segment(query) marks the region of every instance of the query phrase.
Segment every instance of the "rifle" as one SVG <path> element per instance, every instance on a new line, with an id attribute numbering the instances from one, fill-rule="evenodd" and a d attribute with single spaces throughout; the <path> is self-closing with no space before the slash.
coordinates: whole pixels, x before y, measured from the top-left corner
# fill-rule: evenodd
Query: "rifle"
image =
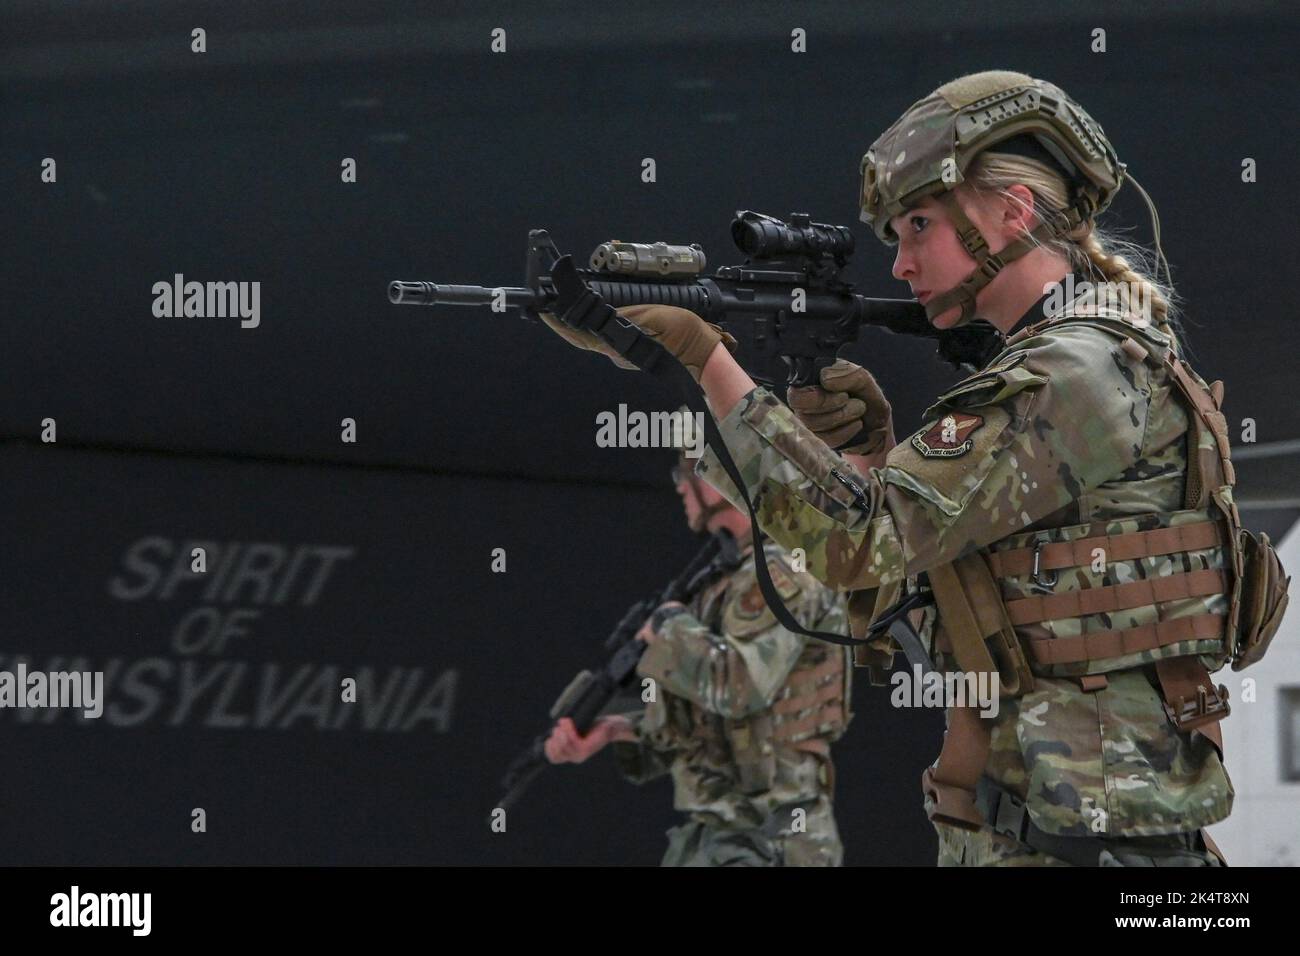
<path id="1" fill-rule="evenodd" d="M 720 529 L 712 534 L 702 549 L 662 591 L 637 602 L 630 607 L 604 643 L 606 658 L 596 671 L 584 670 L 578 673 L 556 700 L 548 713 L 553 722 L 565 717 L 572 718 L 579 733 L 585 736 L 601 711 L 616 694 L 633 683 L 637 665 L 646 647 L 645 643 L 636 639 L 635 634 L 658 607 L 669 601 L 684 602 L 717 573 L 738 567 L 741 559 L 735 540 L 729 531 Z M 537 737 L 510 765 L 502 780 L 505 795 L 496 808 L 508 810 L 549 762 L 545 756 L 544 745 L 550 730 Z"/>
<path id="2" fill-rule="evenodd" d="M 647 303 L 681 306 L 728 330 L 738 341 L 737 361 L 757 383 L 767 386 L 820 384 L 819 371 L 833 362 L 843 347 L 857 340 L 862 325 L 879 326 L 893 333 L 937 340 L 939 356 L 957 366 L 982 367 L 981 356 L 1003 336 L 983 319 L 949 330 L 937 330 L 929 323 L 923 307 L 914 300 L 872 298 L 858 294 L 840 276 L 854 249 L 854 237 L 847 227 L 811 222 L 807 214 L 791 214 L 788 222 L 756 212 L 739 210 L 730 227 L 734 243 L 747 257 L 744 263 L 705 274 L 706 256 L 699 244 L 636 243 L 611 240 L 598 246 L 590 256 L 590 269 L 576 270 L 588 287 L 614 308 Z M 422 281 L 392 281 L 388 288 L 390 302 L 401 305 L 489 305 L 497 312 L 518 308 L 531 318 L 551 311 L 557 295 L 550 273 L 561 255 L 545 229 L 529 232 L 525 285 L 521 287 L 443 285 Z"/>
<path id="3" fill-rule="evenodd" d="M 848 227 L 811 222 L 808 214 L 792 214 L 788 221 L 742 209 L 730 225 L 733 242 L 747 257 L 744 263 L 705 274 L 706 256 L 699 244 L 683 245 L 627 243 L 615 240 L 599 245 L 590 257 L 590 270 L 576 270 L 569 255 L 561 256 L 546 230 L 530 230 L 524 288 L 443 285 L 422 281 L 393 281 L 387 290 L 391 303 L 421 305 L 490 305 L 495 312 L 517 307 L 534 320 L 543 312 L 558 312 L 566 322 L 575 287 L 596 295 L 584 308 L 584 321 L 599 319 L 600 337 L 624 357 L 672 387 L 679 387 L 690 409 L 706 416 L 706 438 L 748 508 L 756 548 L 764 541 L 753 503 L 699 390 L 682 367 L 657 362 L 662 352 L 632 322 L 609 322 L 609 310 L 635 304 L 662 304 L 683 307 L 726 329 L 738 340 L 738 361 L 756 382 L 767 386 L 820 384 L 820 371 L 834 362 L 843 346 L 857 340 L 862 325 L 880 326 L 891 332 L 937 340 L 939 356 L 955 366 L 979 370 L 1002 346 L 1004 335 L 985 320 L 977 319 L 955 329 L 935 330 L 919 302 L 858 295 L 840 276 L 855 246 Z M 847 645 L 860 643 L 850 637 L 806 629 L 792 617 L 770 579 L 765 562 L 758 562 L 758 582 L 765 600 L 781 624 L 798 634 Z M 901 614 L 888 628 L 915 663 L 926 658 L 919 638 Z M 557 274 L 564 287 L 565 306 L 558 309 Z M 861 490 L 840 477 L 861 501 Z"/>

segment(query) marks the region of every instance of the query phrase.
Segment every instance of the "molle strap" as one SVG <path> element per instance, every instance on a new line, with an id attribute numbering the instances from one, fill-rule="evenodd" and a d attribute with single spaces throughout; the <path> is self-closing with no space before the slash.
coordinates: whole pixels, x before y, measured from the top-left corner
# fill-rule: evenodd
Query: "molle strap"
<path id="1" fill-rule="evenodd" d="M 1185 483 L 1184 508 L 1199 509 L 1204 506 L 1207 495 L 1205 476 L 1206 468 L 1200 448 L 1200 438 L 1204 425 L 1196 411 L 1189 408 L 1188 416 L 1189 422 L 1186 434 L 1186 459 L 1187 463 Z"/>
<path id="2" fill-rule="evenodd" d="M 1108 659 L 1151 650 L 1188 641 L 1224 640 L 1226 617 L 1216 614 L 1201 614 L 1158 622 L 1126 629 L 1094 632 L 1069 637 L 1035 638 L 1029 641 L 1030 650 L 1037 664 L 1047 666 Z"/>
<path id="3" fill-rule="evenodd" d="M 842 684 L 838 681 L 833 681 L 810 693 L 806 693 L 777 700 L 771 707 L 772 712 L 779 715 L 786 715 L 796 713 L 829 702 L 842 700 Z"/>
<path id="4" fill-rule="evenodd" d="M 819 737 L 811 737 L 792 743 L 793 749 L 814 754 L 829 759 L 830 755 L 830 744 L 826 739 Z"/>
<path id="5" fill-rule="evenodd" d="M 1219 756 L 1222 760 L 1224 749 L 1221 725 L 1218 721 L 1228 713 L 1227 694 L 1226 686 L 1220 684 L 1217 689 L 1223 702 L 1223 711 L 1201 725 L 1194 727 L 1195 731 L 1211 742 Z"/>
<path id="6" fill-rule="evenodd" d="M 831 676 L 838 676 L 844 664 L 838 654 L 830 653 L 824 661 L 805 671 L 797 672 L 793 675 L 796 679 L 791 681 L 790 688 L 790 694 L 791 698 L 815 691 L 818 685 Z"/>
<path id="7" fill-rule="evenodd" d="M 1216 688 L 1206 668 L 1194 657 L 1184 656 L 1156 661 L 1155 666 L 1166 710 L 1170 718 L 1180 731 L 1198 730 L 1211 741 L 1222 756 L 1222 739 L 1218 721 L 1229 714 L 1227 688 L 1221 685 Z"/>
<path id="8" fill-rule="evenodd" d="M 939 613 L 938 622 L 946 646 L 950 647 L 961 671 L 991 673 L 997 668 L 984 641 L 984 633 L 978 621 L 973 603 L 967 595 L 954 566 L 950 563 L 933 567 L 927 571 Z"/>
<path id="9" fill-rule="evenodd" d="M 976 806 L 976 789 L 991 751 L 991 732 L 973 706 L 948 708 L 948 725 L 939 757 L 934 766 L 926 769 L 922 776 L 922 791 L 932 801 L 927 813 L 931 821 L 970 830 L 982 830 L 987 822 Z"/>
<path id="10" fill-rule="evenodd" d="M 1183 362 L 1170 352 L 1165 358 L 1169 373 L 1192 408 L 1194 415 L 1189 415 L 1188 450 L 1188 500 L 1195 490 L 1200 497 L 1224 484 L 1235 485 L 1235 472 L 1230 459 L 1230 442 L 1225 418 L 1219 409 L 1223 398 L 1223 386 L 1221 381 L 1208 389 L 1203 387 L 1192 378 Z M 1199 443 L 1201 429 L 1207 429 L 1214 438 L 1217 452 L 1218 474 L 1214 474 L 1214 461 L 1201 459 Z M 1193 468 L 1197 470 L 1196 489 L 1193 488 Z M 1189 507 L 1200 507 L 1200 501 Z"/>
<path id="11" fill-rule="evenodd" d="M 815 735 L 837 737 L 846 725 L 847 691 L 845 676 L 847 669 L 844 652 L 832 648 L 826 658 L 811 666 L 802 659 L 788 681 L 783 697 L 777 699 L 769 710 L 777 718 L 772 739 L 788 744 Z"/>
<path id="12" fill-rule="evenodd" d="M 839 702 L 819 709 L 796 721 L 777 723 L 771 739 L 778 741 L 785 742 L 806 734 L 814 734 L 820 731 L 823 726 L 833 726 L 843 722 L 843 710 Z"/>
<path id="13" fill-rule="evenodd" d="M 1095 587 L 1049 595 L 1036 595 L 1006 602 L 1007 614 L 1013 624 L 1020 625 L 1113 612 L 1190 598 L 1226 594 L 1229 586 L 1228 577 L 1222 570 L 1205 569 L 1192 572 L 1179 573 L 1115 585 Z"/>
<path id="14" fill-rule="evenodd" d="M 1205 521 L 1118 535 L 1098 535 L 1062 542 L 988 553 L 988 562 L 995 576 L 1002 578 L 1027 575 L 1032 572 L 1037 550 L 1040 570 L 1052 570 L 1090 565 L 1094 559 L 1093 550 L 1103 549 L 1107 563 L 1190 552 L 1223 546 L 1227 546 L 1218 522 Z"/>

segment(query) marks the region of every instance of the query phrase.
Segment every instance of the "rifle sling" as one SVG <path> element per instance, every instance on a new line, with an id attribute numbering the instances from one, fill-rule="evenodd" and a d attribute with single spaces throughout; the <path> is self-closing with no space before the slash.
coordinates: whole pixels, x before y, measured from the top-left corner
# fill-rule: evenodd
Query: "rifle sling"
<path id="1" fill-rule="evenodd" d="M 571 257 L 567 255 L 557 260 L 552 269 L 552 279 L 557 293 L 556 312 L 569 325 L 595 334 L 630 362 L 681 394 L 690 411 L 704 415 L 706 441 L 714 450 L 722 467 L 737 489 L 749 513 L 756 557 L 762 558 L 766 536 L 758 524 L 756 511 L 739 471 L 721 435 L 719 427 L 707 405 L 702 387 L 679 361 L 633 323 L 623 318 L 597 294 L 587 287 L 574 268 Z M 805 628 L 788 609 L 771 579 L 766 560 L 756 559 L 755 566 L 758 584 L 765 601 L 781 625 L 793 633 L 845 646 L 854 646 L 865 642 L 847 635 Z"/>

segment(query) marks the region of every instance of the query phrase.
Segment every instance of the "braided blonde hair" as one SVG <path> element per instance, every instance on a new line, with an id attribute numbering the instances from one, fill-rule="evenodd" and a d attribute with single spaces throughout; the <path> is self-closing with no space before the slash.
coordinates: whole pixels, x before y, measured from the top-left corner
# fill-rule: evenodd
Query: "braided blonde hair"
<path id="1" fill-rule="evenodd" d="M 1175 353 L 1182 354 L 1185 348 L 1177 295 L 1171 285 L 1158 280 L 1155 259 L 1145 247 L 1099 227 L 1091 219 L 1068 231 L 1065 215 L 1070 199 L 1069 186 L 1060 172 L 1038 161 L 1018 155 L 985 151 L 977 156 L 967 171 L 965 181 L 958 189 L 967 187 L 976 194 L 994 193 L 1027 208 L 1026 204 L 1007 189 L 1019 183 L 1029 189 L 1034 199 L 1033 213 L 1052 227 L 1054 234 L 1048 241 L 1036 244 L 1063 258 L 1069 268 L 1098 282 L 1112 283 L 1119 289 L 1121 302 L 1127 302 L 1126 288 L 1140 288 L 1139 301 L 1147 305 L 1152 323 L 1172 340 Z"/>

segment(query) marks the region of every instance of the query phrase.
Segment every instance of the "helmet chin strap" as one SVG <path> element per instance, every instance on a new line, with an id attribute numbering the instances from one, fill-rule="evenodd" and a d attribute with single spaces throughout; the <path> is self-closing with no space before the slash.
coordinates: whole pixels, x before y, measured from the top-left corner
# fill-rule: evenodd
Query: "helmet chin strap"
<path id="1" fill-rule="evenodd" d="M 1048 223 L 1042 222 L 1031 232 L 1016 239 L 995 254 L 990 253 L 987 241 L 965 213 L 952 189 L 935 196 L 945 206 L 963 245 L 976 263 L 976 268 L 955 287 L 932 297 L 925 305 L 927 317 L 931 322 L 955 306 L 960 306 L 962 313 L 950 329 L 964 325 L 976 318 L 976 294 L 991 282 L 1006 265 L 1020 258 L 1036 246 L 1050 240 L 1054 233 Z M 1091 216 L 1096 206 L 1096 189 L 1084 189 L 1075 204 L 1066 214 L 1066 233 Z"/>

